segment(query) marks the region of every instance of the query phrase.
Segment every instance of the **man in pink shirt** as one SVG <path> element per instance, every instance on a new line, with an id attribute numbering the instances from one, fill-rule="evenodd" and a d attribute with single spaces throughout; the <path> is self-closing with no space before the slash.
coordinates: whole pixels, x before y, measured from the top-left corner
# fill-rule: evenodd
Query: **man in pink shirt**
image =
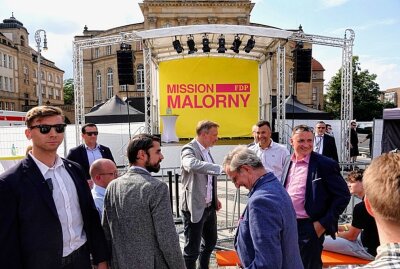
<path id="1" fill-rule="evenodd" d="M 300 252 L 305 269 L 318 269 L 322 268 L 321 252 L 322 252 L 325 233 L 334 237 L 338 229 L 338 220 L 339 216 L 347 206 L 350 199 L 350 194 L 345 181 L 341 175 L 338 163 L 331 159 L 320 154 L 313 152 L 313 147 L 314 135 L 311 129 L 305 125 L 299 125 L 294 128 L 290 142 L 295 152 L 286 160 L 282 177 L 283 184 L 290 196 L 296 213 L 297 220 L 298 236 Z"/>

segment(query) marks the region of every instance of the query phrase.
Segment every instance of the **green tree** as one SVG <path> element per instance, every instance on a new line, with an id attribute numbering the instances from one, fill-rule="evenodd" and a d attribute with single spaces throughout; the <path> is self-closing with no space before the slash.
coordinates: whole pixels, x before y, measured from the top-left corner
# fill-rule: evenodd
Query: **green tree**
<path id="1" fill-rule="evenodd" d="M 361 70 L 361 66 L 358 56 L 353 56 L 352 62 L 353 66 L 352 76 L 353 74 L 353 118 L 362 121 L 369 121 L 375 118 L 382 118 L 383 109 L 392 105 L 381 101 L 379 98 L 381 94 L 379 90 L 379 86 L 375 81 L 378 75 L 374 74 L 370 74 L 368 70 Z M 340 119 L 341 95 L 341 80 L 342 70 L 340 69 L 331 80 L 329 83 L 326 97 L 325 108 L 326 111 L 332 113 L 336 119 Z"/>
<path id="2" fill-rule="evenodd" d="M 70 105 L 74 104 L 74 88 L 73 79 L 72 78 L 64 80 L 63 90 L 64 92 L 64 104 L 66 105 Z"/>

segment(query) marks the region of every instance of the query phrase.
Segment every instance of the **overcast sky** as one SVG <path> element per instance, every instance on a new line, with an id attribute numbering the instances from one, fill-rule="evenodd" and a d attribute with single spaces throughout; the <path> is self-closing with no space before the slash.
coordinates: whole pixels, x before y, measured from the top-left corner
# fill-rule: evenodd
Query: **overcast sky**
<path id="1" fill-rule="evenodd" d="M 301 24 L 305 33 L 310 34 L 344 38 L 345 30 L 349 28 L 355 30 L 355 38 L 353 54 L 359 56 L 362 69 L 378 75 L 377 80 L 381 90 L 400 86 L 400 56 L 399 51 L 400 29 L 400 0 L 394 0 L 292 0 L 254 0 L 255 6 L 251 14 L 251 22 L 264 24 L 284 29 L 296 29 Z M 13 11 L 15 18 L 24 24 L 30 34 L 30 46 L 36 48 L 34 34 L 37 29 L 44 29 L 47 33 L 49 50 L 42 54 L 47 58 L 55 62 L 57 66 L 65 71 L 64 79 L 73 78 L 72 51 L 72 43 L 74 35 L 81 35 L 86 24 L 90 30 L 104 30 L 122 25 L 143 22 L 143 17 L 137 3 L 142 1 L 126 0 L 117 0 L 114 6 L 109 2 L 86 0 L 53 1 L 43 0 L 0 0 L 0 20 L 11 17 Z M 319 61 L 325 69 L 326 85 L 341 66 L 341 49 L 332 47 L 313 45 L 313 57 Z"/>

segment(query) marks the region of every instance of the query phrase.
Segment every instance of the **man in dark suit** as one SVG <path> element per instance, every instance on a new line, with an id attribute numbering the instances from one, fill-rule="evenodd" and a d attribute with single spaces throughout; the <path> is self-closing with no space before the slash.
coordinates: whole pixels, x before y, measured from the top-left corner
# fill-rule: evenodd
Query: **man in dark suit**
<path id="1" fill-rule="evenodd" d="M 288 158 L 285 164 L 282 179 L 283 183 L 291 198 L 296 212 L 299 246 L 303 264 L 305 269 L 318 269 L 322 268 L 321 252 L 322 252 L 325 233 L 334 237 L 338 229 L 338 220 L 339 216 L 347 206 L 350 199 L 350 194 L 346 183 L 341 175 L 338 163 L 331 159 L 312 151 L 314 138 L 311 128 L 305 125 L 299 125 L 294 128 L 290 142 L 294 150 L 293 155 Z"/>
<path id="2" fill-rule="evenodd" d="M 314 131 L 315 129 L 314 146 L 314 151 L 325 156 L 333 159 L 338 162 L 339 161 L 338 156 L 337 149 L 334 137 L 326 133 L 326 126 L 325 122 L 321 121 L 319 121 L 316 125 Z"/>
<path id="3" fill-rule="evenodd" d="M 71 149 L 70 150 L 66 158 L 80 164 L 84 170 L 86 179 L 89 180 L 91 179 L 89 172 L 90 166 L 94 161 L 101 158 L 110 159 L 115 163 L 114 159 L 110 150 L 108 147 L 101 145 L 97 143 L 98 131 L 97 126 L 92 123 L 87 123 L 81 128 L 82 134 L 82 138 L 85 143 Z"/>
<path id="4" fill-rule="evenodd" d="M 49 106 L 39 106 L 27 111 L 25 136 L 32 141 L 32 148 L 27 157 L 14 167 L 8 170 L 0 176 L 0 260 L 1 268 L 18 269 L 91 269 L 90 255 L 92 255 L 93 263 L 98 265 L 97 269 L 106 269 L 109 257 L 104 234 L 100 223 L 100 219 L 84 177 L 84 173 L 78 164 L 61 158 L 57 154 L 57 149 L 64 139 L 65 124 L 63 112 L 58 108 Z"/>

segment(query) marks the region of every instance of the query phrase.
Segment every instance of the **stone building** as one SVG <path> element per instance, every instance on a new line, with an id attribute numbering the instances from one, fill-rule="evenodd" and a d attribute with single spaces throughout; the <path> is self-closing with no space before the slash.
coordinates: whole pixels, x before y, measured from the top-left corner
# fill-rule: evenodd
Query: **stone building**
<path id="1" fill-rule="evenodd" d="M 37 91 L 38 76 L 37 72 L 38 64 L 37 60 L 38 56 L 37 51 L 29 46 L 29 31 L 13 15 L 8 19 L 4 19 L 0 26 L 0 110 L 25 111 L 38 104 L 38 96 Z M 63 77 L 64 71 L 58 68 L 55 63 L 47 59 L 41 55 L 41 68 L 42 100 L 43 104 L 60 105 L 64 105 L 63 94 Z"/>
<path id="2" fill-rule="evenodd" d="M 400 108 L 400 87 L 395 87 L 397 88 L 390 88 L 384 91 L 384 96 L 383 101 L 387 102 L 391 102 L 392 103 L 398 108 Z"/>
<path id="3" fill-rule="evenodd" d="M 123 32 L 128 32 L 187 25 L 221 24 L 236 25 L 246 25 L 262 27 L 271 27 L 250 22 L 251 11 L 256 5 L 249 0 L 223 0 L 219 1 L 199 0 L 143 0 L 139 5 L 143 14 L 144 22 L 120 26 L 104 30 L 91 30 L 85 25 L 83 35 L 74 36 L 76 41 L 98 38 L 119 34 Z M 83 50 L 83 76 L 85 107 L 85 114 L 93 107 L 106 101 L 116 94 L 125 99 L 129 99 L 131 104 L 140 111 L 144 112 L 144 69 L 141 42 L 131 44 L 136 59 L 134 66 L 135 85 L 118 85 L 118 75 L 116 51 L 120 49 L 118 44 L 101 47 Z M 314 108 L 323 108 L 323 90 L 324 80 L 323 76 L 324 68 L 315 58 L 311 63 L 312 75 L 309 83 L 297 83 L 298 100 L 305 104 Z M 295 42 L 289 41 L 286 45 L 286 52 L 287 66 L 293 66 L 293 57 L 292 52 L 296 46 Z M 273 85 L 276 85 L 276 72 L 273 72 Z M 292 76 L 286 75 L 286 86 Z M 290 87 L 287 87 L 287 95 L 292 93 Z M 312 48 L 310 44 L 304 44 L 304 48 Z M 271 68 L 276 71 L 276 60 Z M 276 95 L 276 89 L 272 88 L 272 95 Z"/>

